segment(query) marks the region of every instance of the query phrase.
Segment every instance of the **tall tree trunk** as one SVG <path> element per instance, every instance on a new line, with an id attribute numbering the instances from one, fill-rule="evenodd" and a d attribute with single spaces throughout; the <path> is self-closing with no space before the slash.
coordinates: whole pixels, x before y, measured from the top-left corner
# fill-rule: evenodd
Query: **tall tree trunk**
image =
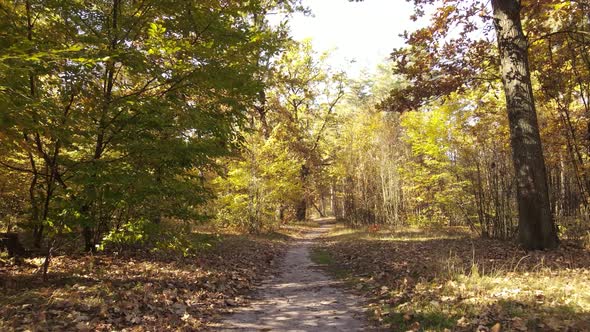
<path id="1" fill-rule="evenodd" d="M 307 206 L 307 202 L 305 198 L 303 198 L 297 203 L 296 208 L 296 217 L 297 221 L 305 221 L 306 217 Z"/>
<path id="2" fill-rule="evenodd" d="M 96 247 L 94 243 L 94 236 L 92 228 L 89 226 L 84 226 L 82 230 L 82 234 L 84 239 L 84 251 L 87 252 L 94 252 L 96 251 Z"/>
<path id="3" fill-rule="evenodd" d="M 338 209 L 337 203 L 336 192 L 336 186 L 335 181 L 332 181 L 331 185 L 330 186 L 330 203 L 331 215 L 338 219 L 340 216 Z"/>
<path id="4" fill-rule="evenodd" d="M 520 17 L 520 0 L 492 0 L 493 12 L 501 63 L 502 78 L 506 97 L 510 131 L 513 161 L 517 183 L 517 197 L 519 213 L 519 232 L 518 239 L 522 246 L 528 249 L 544 249 L 557 247 L 558 241 L 556 230 L 550 208 L 546 175 L 546 171 L 533 96 L 528 61 L 527 41 L 522 29 Z"/>
<path id="5" fill-rule="evenodd" d="M 296 217 L 297 221 L 305 221 L 306 217 L 307 207 L 307 194 L 305 191 L 301 198 L 297 203 L 295 208 L 296 210 Z M 302 183 L 302 187 L 304 188 L 304 192 L 307 185 L 307 178 L 310 172 L 309 168 L 305 165 L 302 165 L 300 172 L 300 179 Z"/>

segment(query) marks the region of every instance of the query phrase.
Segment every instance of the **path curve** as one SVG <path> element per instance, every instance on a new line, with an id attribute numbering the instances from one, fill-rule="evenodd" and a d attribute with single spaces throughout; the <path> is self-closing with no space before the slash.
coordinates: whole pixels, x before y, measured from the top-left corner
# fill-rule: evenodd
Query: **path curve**
<path id="1" fill-rule="evenodd" d="M 304 331 L 309 332 L 352 331 L 364 331 L 368 328 L 363 321 L 364 313 L 358 297 L 344 291 L 341 287 L 337 287 L 339 282 L 334 280 L 318 269 L 309 256 L 313 240 L 329 230 L 332 226 L 327 219 L 323 219 L 320 227 L 306 234 L 304 238 L 291 244 L 279 268 L 279 275 L 263 282 L 250 306 L 236 309 L 234 313 L 223 321 L 221 331 Z"/>

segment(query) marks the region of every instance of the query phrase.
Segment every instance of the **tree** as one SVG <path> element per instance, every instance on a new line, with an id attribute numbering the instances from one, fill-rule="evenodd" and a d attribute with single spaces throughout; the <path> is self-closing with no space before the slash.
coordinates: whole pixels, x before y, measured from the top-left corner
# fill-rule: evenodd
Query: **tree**
<path id="1" fill-rule="evenodd" d="M 547 177 L 533 94 L 528 61 L 528 43 L 522 29 L 520 17 L 520 0 L 492 0 L 493 13 L 499 52 L 501 61 L 500 66 L 506 100 L 509 122 L 513 160 L 517 182 L 517 197 L 519 213 L 519 241 L 526 249 L 538 249 L 555 248 L 558 244 L 557 234 L 550 207 L 547 183 Z"/>
<path id="2" fill-rule="evenodd" d="M 331 72 L 324 62 L 325 55 L 319 55 L 313 51 L 310 41 L 299 42 L 291 41 L 286 43 L 282 54 L 270 60 L 272 67 L 265 77 L 265 89 L 259 95 L 258 102 L 250 109 L 248 125 L 243 130 L 244 143 L 237 155 L 227 159 L 227 166 L 224 173 L 213 182 L 218 195 L 214 210 L 219 221 L 225 224 L 234 225 L 255 233 L 289 219 L 288 214 L 301 221 L 305 220 L 308 208 L 321 194 L 325 158 L 324 143 L 326 135 L 334 121 L 334 110 L 344 94 L 343 78 L 341 74 Z"/>
<path id="3" fill-rule="evenodd" d="M 53 239 L 83 233 L 85 250 L 94 250 L 101 241 L 131 224 L 157 224 L 163 219 L 202 220 L 202 204 L 212 196 L 205 184 L 205 175 L 215 172 L 218 160 L 236 150 L 240 143 L 239 129 L 244 126 L 248 108 L 255 102 L 266 68 L 260 64 L 259 58 L 276 54 L 286 38 L 285 28 L 256 23 L 266 20 L 264 12 L 290 12 L 298 6 L 296 1 L 255 0 L 247 3 L 218 1 L 156 2 L 116 0 L 83 2 L 73 1 L 28 0 L 24 1 L 0 1 L 0 26 L 3 32 L 0 42 L 0 100 L 2 107 L 0 118 L 0 177 L 19 174 L 19 182 L 28 181 L 28 191 L 20 190 L 22 200 L 28 198 L 29 204 L 19 225 L 34 232 L 38 246 L 45 242 L 48 248 L 53 247 Z M 13 181 L 2 179 L 1 183 L 11 186 Z"/>
<path id="4" fill-rule="evenodd" d="M 267 93 L 269 106 L 275 108 L 276 114 L 275 123 L 281 123 L 286 127 L 284 139 L 288 141 L 290 149 L 303 161 L 300 167 L 299 178 L 303 191 L 295 208 L 296 219 L 301 221 L 305 220 L 308 207 L 313 199 L 315 185 L 321 177 L 324 161 L 323 144 L 326 134 L 334 120 L 334 113 L 336 107 L 344 95 L 344 78 L 342 73 L 333 72 L 324 62 L 328 54 L 318 54 L 311 48 L 311 42 L 308 40 L 301 43 L 294 43 L 287 48 L 276 64 L 276 87 Z"/>
<path id="5" fill-rule="evenodd" d="M 405 88 L 392 90 L 390 97 L 383 105 L 389 109 L 400 111 L 419 108 L 436 98 L 443 98 L 455 91 L 460 92 L 476 88 L 484 82 L 498 78 L 498 67 L 504 86 L 511 135 L 512 156 L 518 188 L 517 197 L 519 208 L 519 242 L 528 249 L 554 248 L 558 243 L 555 226 L 551 213 L 542 146 L 539 132 L 528 63 L 527 42 L 522 29 L 520 14 L 520 1 L 510 1 L 492 1 L 493 16 L 489 16 L 486 4 L 482 2 L 445 1 L 435 11 L 430 25 L 406 36 L 409 47 L 394 50 L 393 57 L 397 72 L 407 78 L 409 83 Z M 487 32 L 495 29 L 498 49 L 497 54 Z M 417 1 L 417 16 L 424 15 L 423 6 L 433 1 Z M 450 36 L 448 31 L 454 31 Z"/>
<path id="6" fill-rule="evenodd" d="M 337 109 L 335 129 L 329 133 L 328 146 L 328 155 L 332 156 L 328 169 L 331 210 L 336 217 L 352 225 L 362 225 L 380 223 L 392 225 L 400 225 L 405 222 L 402 207 L 403 196 L 401 175 L 402 167 L 409 172 L 413 171 L 405 158 L 407 144 L 401 140 L 400 115 L 393 113 L 383 113 L 374 106 L 385 97 L 397 83 L 390 73 L 391 67 L 383 64 L 376 75 L 365 74 L 362 79 L 349 82 L 349 90 L 342 103 Z"/>

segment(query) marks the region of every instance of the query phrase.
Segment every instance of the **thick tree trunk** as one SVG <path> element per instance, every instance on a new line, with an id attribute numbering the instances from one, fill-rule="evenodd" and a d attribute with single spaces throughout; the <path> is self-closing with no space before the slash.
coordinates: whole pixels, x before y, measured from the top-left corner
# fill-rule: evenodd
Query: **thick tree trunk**
<path id="1" fill-rule="evenodd" d="M 550 208 L 545 166 L 534 101 L 528 65 L 528 58 L 527 41 L 522 29 L 520 18 L 520 0 L 492 0 L 493 11 L 501 62 L 502 78 L 506 97 L 510 131 L 513 160 L 517 185 L 517 197 L 519 213 L 519 241 L 526 249 L 539 249 L 554 248 L 559 244 Z"/>
<path id="2" fill-rule="evenodd" d="M 306 219 L 307 205 L 307 195 L 305 192 L 297 203 L 295 208 L 296 210 L 296 217 L 297 221 L 305 221 Z M 303 188 L 306 188 L 307 182 L 307 178 L 310 172 L 309 168 L 305 165 L 302 165 L 300 172 L 300 178 Z"/>
<path id="3" fill-rule="evenodd" d="M 26 251 L 20 242 L 17 233 L 5 232 L 7 233 L 0 233 L 0 251 L 7 250 L 9 257 L 23 257 L 26 253 Z"/>
<path id="4" fill-rule="evenodd" d="M 85 251 L 86 252 L 94 252 L 96 251 L 96 247 L 94 243 L 94 233 L 91 227 L 87 226 L 84 226 L 82 230 L 82 234 L 84 239 Z"/>
<path id="5" fill-rule="evenodd" d="M 307 203 L 305 199 L 303 199 L 299 201 L 296 207 L 296 217 L 297 221 L 305 221 L 306 217 L 307 205 Z"/>

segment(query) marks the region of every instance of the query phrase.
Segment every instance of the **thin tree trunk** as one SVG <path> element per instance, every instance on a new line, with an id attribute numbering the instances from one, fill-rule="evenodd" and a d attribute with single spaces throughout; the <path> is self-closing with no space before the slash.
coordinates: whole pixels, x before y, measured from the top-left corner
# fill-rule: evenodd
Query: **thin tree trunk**
<path id="1" fill-rule="evenodd" d="M 519 232 L 518 239 L 522 246 L 528 249 L 539 249 L 554 248 L 558 246 L 558 240 L 556 230 L 550 209 L 545 166 L 534 101 L 528 65 L 528 58 L 527 41 L 522 29 L 520 17 L 520 0 L 492 0 L 492 4 L 498 44 L 500 54 L 502 78 L 506 97 L 513 159 L 517 184 L 517 198 L 519 213 Z"/>
<path id="2" fill-rule="evenodd" d="M 321 208 L 316 205 L 315 202 L 312 202 L 313 207 L 314 207 L 322 219 L 323 217 L 324 219 L 325 215 Z"/>
<path id="3" fill-rule="evenodd" d="M 97 129 L 97 133 L 93 156 L 93 161 L 95 162 L 101 159 L 106 148 L 110 140 L 106 135 L 109 122 L 107 117 L 113 100 L 113 90 L 115 82 L 115 77 L 116 67 L 114 59 L 110 59 L 106 64 L 103 89 L 103 101 L 101 107 L 101 111 Z M 119 42 L 118 35 L 118 20 L 119 22 L 121 0 L 112 0 L 112 6 L 110 40 L 109 51 L 114 54 Z M 96 240 L 98 229 L 98 223 L 95 221 L 91 222 L 87 221 L 87 225 L 83 226 L 82 232 L 85 242 L 85 252 L 92 252 L 96 251 Z M 89 200 L 82 206 L 81 211 L 87 215 L 88 220 L 92 220 L 91 215 L 93 202 Z M 96 193 L 98 189 L 96 183 L 90 183 L 90 191 Z M 94 170 L 93 181 L 97 178 L 97 169 Z"/>

